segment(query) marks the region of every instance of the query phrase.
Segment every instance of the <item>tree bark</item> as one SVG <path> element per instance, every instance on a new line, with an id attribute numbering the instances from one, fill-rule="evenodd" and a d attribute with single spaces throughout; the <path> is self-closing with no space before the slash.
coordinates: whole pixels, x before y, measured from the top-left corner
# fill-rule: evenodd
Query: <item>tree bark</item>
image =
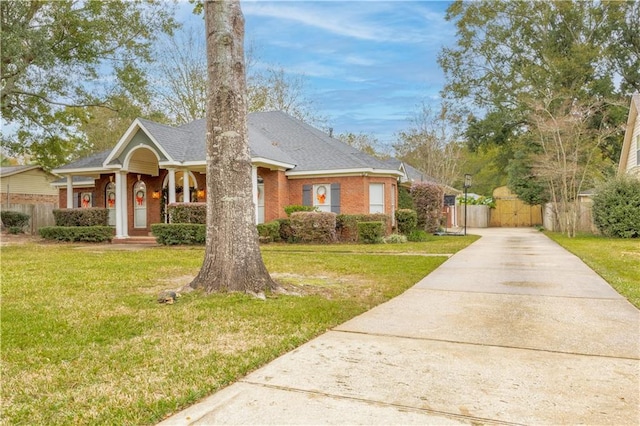
<path id="1" fill-rule="evenodd" d="M 276 288 L 262 260 L 255 220 L 256 216 L 252 193 L 251 170 L 251 161 L 248 143 L 245 70 L 243 46 L 244 40 L 244 19 L 238 1 L 208 1 L 204 4 L 207 47 L 209 96 L 207 104 L 207 133 L 206 137 L 207 165 L 207 220 L 205 256 L 201 270 L 189 287 L 205 289 L 207 293 L 231 291 L 257 293 Z"/>

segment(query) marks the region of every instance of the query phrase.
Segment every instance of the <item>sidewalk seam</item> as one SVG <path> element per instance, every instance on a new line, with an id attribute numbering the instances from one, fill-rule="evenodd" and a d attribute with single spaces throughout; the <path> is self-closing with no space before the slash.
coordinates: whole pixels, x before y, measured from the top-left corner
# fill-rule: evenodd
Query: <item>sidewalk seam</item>
<path id="1" fill-rule="evenodd" d="M 513 426 L 524 426 L 524 424 L 491 419 L 487 418 L 465 415 L 430 409 L 385 402 L 374 400 L 342 395 L 338 395 L 324 392 L 301 389 L 250 381 L 245 378 L 238 381 L 246 384 L 285 391 L 301 393 L 313 395 L 318 395 L 330 398 L 347 400 L 361 402 L 368 404 L 372 404 L 401 409 L 408 411 L 428 413 L 461 420 L 472 421 L 478 421 L 491 424 Z"/>
<path id="2" fill-rule="evenodd" d="M 389 337 L 403 339 L 422 341 L 431 341 L 455 344 L 461 344 L 465 345 L 476 346 L 511 349 L 549 353 L 578 356 L 620 360 L 640 361 L 640 355 L 636 357 L 615 356 L 607 355 L 592 354 L 552 350 L 526 347 L 510 346 L 460 341 L 441 339 L 406 336 L 393 334 L 375 333 L 356 331 L 335 328 L 330 331 L 341 333 L 345 333 L 381 337 Z"/>

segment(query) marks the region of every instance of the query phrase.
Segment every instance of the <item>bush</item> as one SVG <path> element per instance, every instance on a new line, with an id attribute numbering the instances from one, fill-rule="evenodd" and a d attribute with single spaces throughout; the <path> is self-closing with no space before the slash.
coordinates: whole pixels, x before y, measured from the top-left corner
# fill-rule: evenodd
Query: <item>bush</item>
<path id="1" fill-rule="evenodd" d="M 16 235 L 22 233 L 23 227 L 15 226 L 12 226 L 8 227 L 8 233 L 14 235 Z"/>
<path id="2" fill-rule="evenodd" d="M 291 225 L 294 240 L 305 243 L 331 243 L 336 241 L 336 214 L 328 212 L 295 212 L 291 214 Z"/>
<path id="3" fill-rule="evenodd" d="M 105 208 L 95 208 L 69 209 L 59 209 L 53 210 L 54 217 L 56 226 L 63 227 L 91 227 L 108 226 L 108 210 Z"/>
<path id="4" fill-rule="evenodd" d="M 610 181 L 599 188 L 593 198 L 593 204 L 592 211 L 594 223 L 603 234 L 607 236 L 625 238 L 636 238 L 640 237 L 640 180 L 627 177 L 622 177 Z"/>
<path id="5" fill-rule="evenodd" d="M 314 207 L 313 206 L 295 205 L 289 205 L 284 207 L 284 210 L 288 217 L 289 217 L 293 214 L 291 213 L 300 212 L 314 212 L 318 210 Z"/>
<path id="6" fill-rule="evenodd" d="M 11 233 L 19 233 L 23 228 L 29 224 L 30 215 L 24 213 L 12 211 L 0 211 L 0 217 L 4 226 L 8 228 Z M 12 228 L 18 228 L 18 232 L 12 232 Z"/>
<path id="7" fill-rule="evenodd" d="M 408 242 L 407 241 L 407 237 L 404 235 L 396 234 L 392 234 L 384 238 L 384 243 L 391 244 L 400 244 Z"/>
<path id="8" fill-rule="evenodd" d="M 441 217 L 444 204 L 444 191 L 439 185 L 432 183 L 414 183 L 411 188 L 411 193 L 416 209 L 417 214 L 418 228 L 431 233 L 437 231 L 440 226 Z"/>
<path id="9" fill-rule="evenodd" d="M 204 245 L 206 241 L 206 225 L 202 224 L 188 223 L 172 223 L 170 224 L 158 223 L 151 225 L 152 234 L 156 237 L 156 241 L 160 244 L 165 245 Z"/>
<path id="10" fill-rule="evenodd" d="M 259 236 L 261 241 L 266 242 L 280 241 L 280 222 L 276 221 L 272 221 L 266 223 L 258 224 L 257 227 Z"/>
<path id="11" fill-rule="evenodd" d="M 417 225 L 417 214 L 414 210 L 408 209 L 401 209 L 396 211 L 396 217 L 397 229 L 400 234 L 407 235 L 411 233 L 415 229 Z"/>
<path id="12" fill-rule="evenodd" d="M 177 224 L 179 223 L 206 224 L 206 203 L 176 203 L 168 205 L 168 211 L 171 223 Z"/>
<path id="13" fill-rule="evenodd" d="M 280 240 L 286 242 L 290 243 L 295 241 L 294 237 L 293 230 L 291 226 L 291 219 L 275 219 L 279 224 L 279 232 Z"/>
<path id="14" fill-rule="evenodd" d="M 358 232 L 358 241 L 362 243 L 369 244 L 379 243 L 383 242 L 384 232 L 384 223 L 380 221 L 373 222 L 358 222 L 357 226 Z"/>
<path id="15" fill-rule="evenodd" d="M 408 241 L 415 242 L 424 242 L 428 241 L 429 237 L 429 234 L 423 230 L 413 230 L 407 237 Z"/>
<path id="16" fill-rule="evenodd" d="M 110 242 L 114 236 L 114 231 L 113 227 L 107 226 L 52 226 L 40 228 L 38 231 L 40 236 L 45 239 L 68 242 Z"/>
<path id="17" fill-rule="evenodd" d="M 388 224 L 390 221 L 390 217 L 384 214 L 376 213 L 378 214 L 358 215 L 353 215 L 339 214 L 336 218 L 336 228 L 338 239 L 344 242 L 356 242 L 358 239 L 358 229 L 357 224 L 360 222 L 371 222 L 378 221 L 383 222 L 383 230 L 385 234 L 388 229 Z"/>

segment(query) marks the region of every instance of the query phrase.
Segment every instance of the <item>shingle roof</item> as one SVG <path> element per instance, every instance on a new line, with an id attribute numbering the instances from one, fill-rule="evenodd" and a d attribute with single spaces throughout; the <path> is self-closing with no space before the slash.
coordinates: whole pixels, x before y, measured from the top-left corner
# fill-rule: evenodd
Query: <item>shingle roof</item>
<path id="1" fill-rule="evenodd" d="M 249 113 L 247 119 L 248 133 L 250 153 L 253 158 L 261 158 L 294 166 L 293 171 L 324 171 L 351 169 L 366 169 L 397 170 L 397 167 L 390 167 L 389 163 L 364 153 L 285 113 L 277 111 Z M 143 119 L 137 119 L 150 135 L 171 158 L 169 160 L 180 162 L 206 162 L 205 142 L 206 132 L 206 120 L 201 119 L 175 128 Z M 58 170 L 86 169 L 101 168 L 111 151 L 108 150 L 79 160 L 59 168 Z"/>
<path id="2" fill-rule="evenodd" d="M 0 176 L 4 177 L 8 176 L 25 171 L 37 168 L 39 168 L 39 166 L 35 165 L 20 165 L 18 166 L 4 166 L 0 167 Z"/>
<path id="3" fill-rule="evenodd" d="M 87 156 L 65 165 L 58 168 L 55 170 L 89 169 L 99 169 L 103 167 L 103 164 L 112 150 L 110 149 L 104 151 Z"/>

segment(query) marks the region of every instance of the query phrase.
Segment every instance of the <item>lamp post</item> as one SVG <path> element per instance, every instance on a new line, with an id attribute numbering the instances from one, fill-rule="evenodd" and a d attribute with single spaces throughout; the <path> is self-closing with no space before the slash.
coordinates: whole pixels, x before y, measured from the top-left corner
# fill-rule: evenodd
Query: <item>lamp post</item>
<path id="1" fill-rule="evenodd" d="M 464 193 L 465 203 L 464 210 L 464 234 L 466 237 L 467 233 L 467 198 L 468 188 L 471 187 L 471 175 L 469 174 L 465 174 L 464 179 Z"/>

